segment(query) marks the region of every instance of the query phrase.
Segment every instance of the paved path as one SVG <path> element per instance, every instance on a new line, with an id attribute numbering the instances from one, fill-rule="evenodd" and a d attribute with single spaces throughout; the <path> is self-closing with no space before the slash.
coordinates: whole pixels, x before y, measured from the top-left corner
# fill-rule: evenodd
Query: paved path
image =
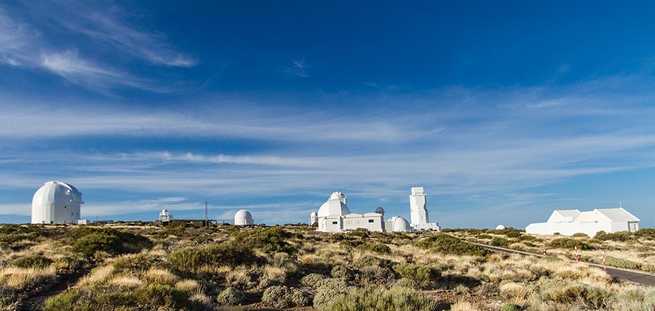
<path id="1" fill-rule="evenodd" d="M 648 273 L 642 271 L 618 268 L 589 262 L 583 262 L 589 265 L 605 270 L 608 274 L 614 278 L 649 286 L 655 286 L 655 274 Z M 462 241 L 494 251 L 520 254 L 528 256 L 545 257 L 545 255 L 541 254 L 523 251 L 500 247 L 468 241 L 462 239 Z"/>

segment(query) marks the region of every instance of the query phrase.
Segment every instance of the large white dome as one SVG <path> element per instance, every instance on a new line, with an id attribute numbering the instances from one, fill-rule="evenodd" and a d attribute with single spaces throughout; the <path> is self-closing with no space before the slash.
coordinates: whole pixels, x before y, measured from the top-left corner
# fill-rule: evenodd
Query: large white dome
<path id="1" fill-rule="evenodd" d="M 32 224 L 76 224 L 80 218 L 80 207 L 82 203 L 82 195 L 80 191 L 72 185 L 58 181 L 49 181 L 39 188 L 34 195 L 32 203 Z"/>
<path id="2" fill-rule="evenodd" d="M 342 216 L 350 213 L 350 212 L 347 206 L 347 200 L 345 195 L 341 192 L 333 192 L 330 196 L 328 200 L 320 207 L 318 213 L 318 217 L 337 216 Z"/>
<path id="3" fill-rule="evenodd" d="M 405 218 L 398 216 L 391 218 L 391 222 L 392 226 L 391 227 L 392 232 L 407 232 L 411 231 L 411 227 L 409 223 Z"/>
<path id="4" fill-rule="evenodd" d="M 234 218 L 234 224 L 239 226 L 250 225 L 254 224 L 253 218 L 250 212 L 242 209 L 236 212 Z"/>

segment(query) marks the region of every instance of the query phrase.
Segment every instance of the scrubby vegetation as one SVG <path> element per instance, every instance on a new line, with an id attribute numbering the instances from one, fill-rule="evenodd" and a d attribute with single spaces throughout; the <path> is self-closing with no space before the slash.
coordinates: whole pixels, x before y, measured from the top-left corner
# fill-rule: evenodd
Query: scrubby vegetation
<path id="1" fill-rule="evenodd" d="M 651 270 L 650 256 L 655 256 L 651 242 L 652 232 L 629 234 L 630 239 L 602 236 L 594 237 L 533 237 L 515 229 L 497 230 L 471 229 L 441 233 L 380 234 L 360 230 L 339 234 L 318 233 L 306 226 L 248 227 L 218 226 L 207 227 L 179 224 L 164 228 L 140 223 L 102 226 L 0 226 L 0 310 L 222 310 L 236 307 L 245 310 L 264 310 L 294 308 L 306 310 L 645 310 L 655 306 L 655 289 L 619 282 L 611 278 L 602 270 L 562 260 L 580 254 L 583 260 L 604 261 L 608 264 L 633 269 Z M 550 257 L 542 258 L 493 253 L 468 241 L 541 252 L 545 248 Z M 621 256 L 620 251 L 629 243 L 646 256 Z M 604 256 L 593 256 L 602 251 Z"/>

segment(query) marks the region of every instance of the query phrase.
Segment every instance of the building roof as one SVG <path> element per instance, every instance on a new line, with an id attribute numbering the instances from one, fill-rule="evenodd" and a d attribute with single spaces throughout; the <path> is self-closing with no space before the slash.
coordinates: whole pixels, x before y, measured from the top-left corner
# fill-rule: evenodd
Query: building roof
<path id="1" fill-rule="evenodd" d="M 610 208 L 608 209 L 596 209 L 597 212 L 603 215 L 608 218 L 613 222 L 632 221 L 639 221 L 641 220 L 626 210 L 622 208 Z"/>

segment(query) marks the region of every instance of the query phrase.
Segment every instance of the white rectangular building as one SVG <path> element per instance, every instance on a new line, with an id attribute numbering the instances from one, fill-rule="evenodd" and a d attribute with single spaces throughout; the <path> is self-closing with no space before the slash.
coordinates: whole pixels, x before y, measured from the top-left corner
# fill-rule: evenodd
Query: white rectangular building
<path id="1" fill-rule="evenodd" d="M 584 233 L 591 237 L 595 236 L 600 230 L 608 233 L 624 231 L 631 232 L 639 231 L 639 218 L 622 208 L 611 208 L 609 209 L 597 209 L 582 212 L 576 209 L 572 210 L 555 210 L 545 223 L 535 223 L 531 224 L 526 227 L 526 232 L 532 234 L 551 235 L 557 233 L 568 236 L 578 233 Z"/>

